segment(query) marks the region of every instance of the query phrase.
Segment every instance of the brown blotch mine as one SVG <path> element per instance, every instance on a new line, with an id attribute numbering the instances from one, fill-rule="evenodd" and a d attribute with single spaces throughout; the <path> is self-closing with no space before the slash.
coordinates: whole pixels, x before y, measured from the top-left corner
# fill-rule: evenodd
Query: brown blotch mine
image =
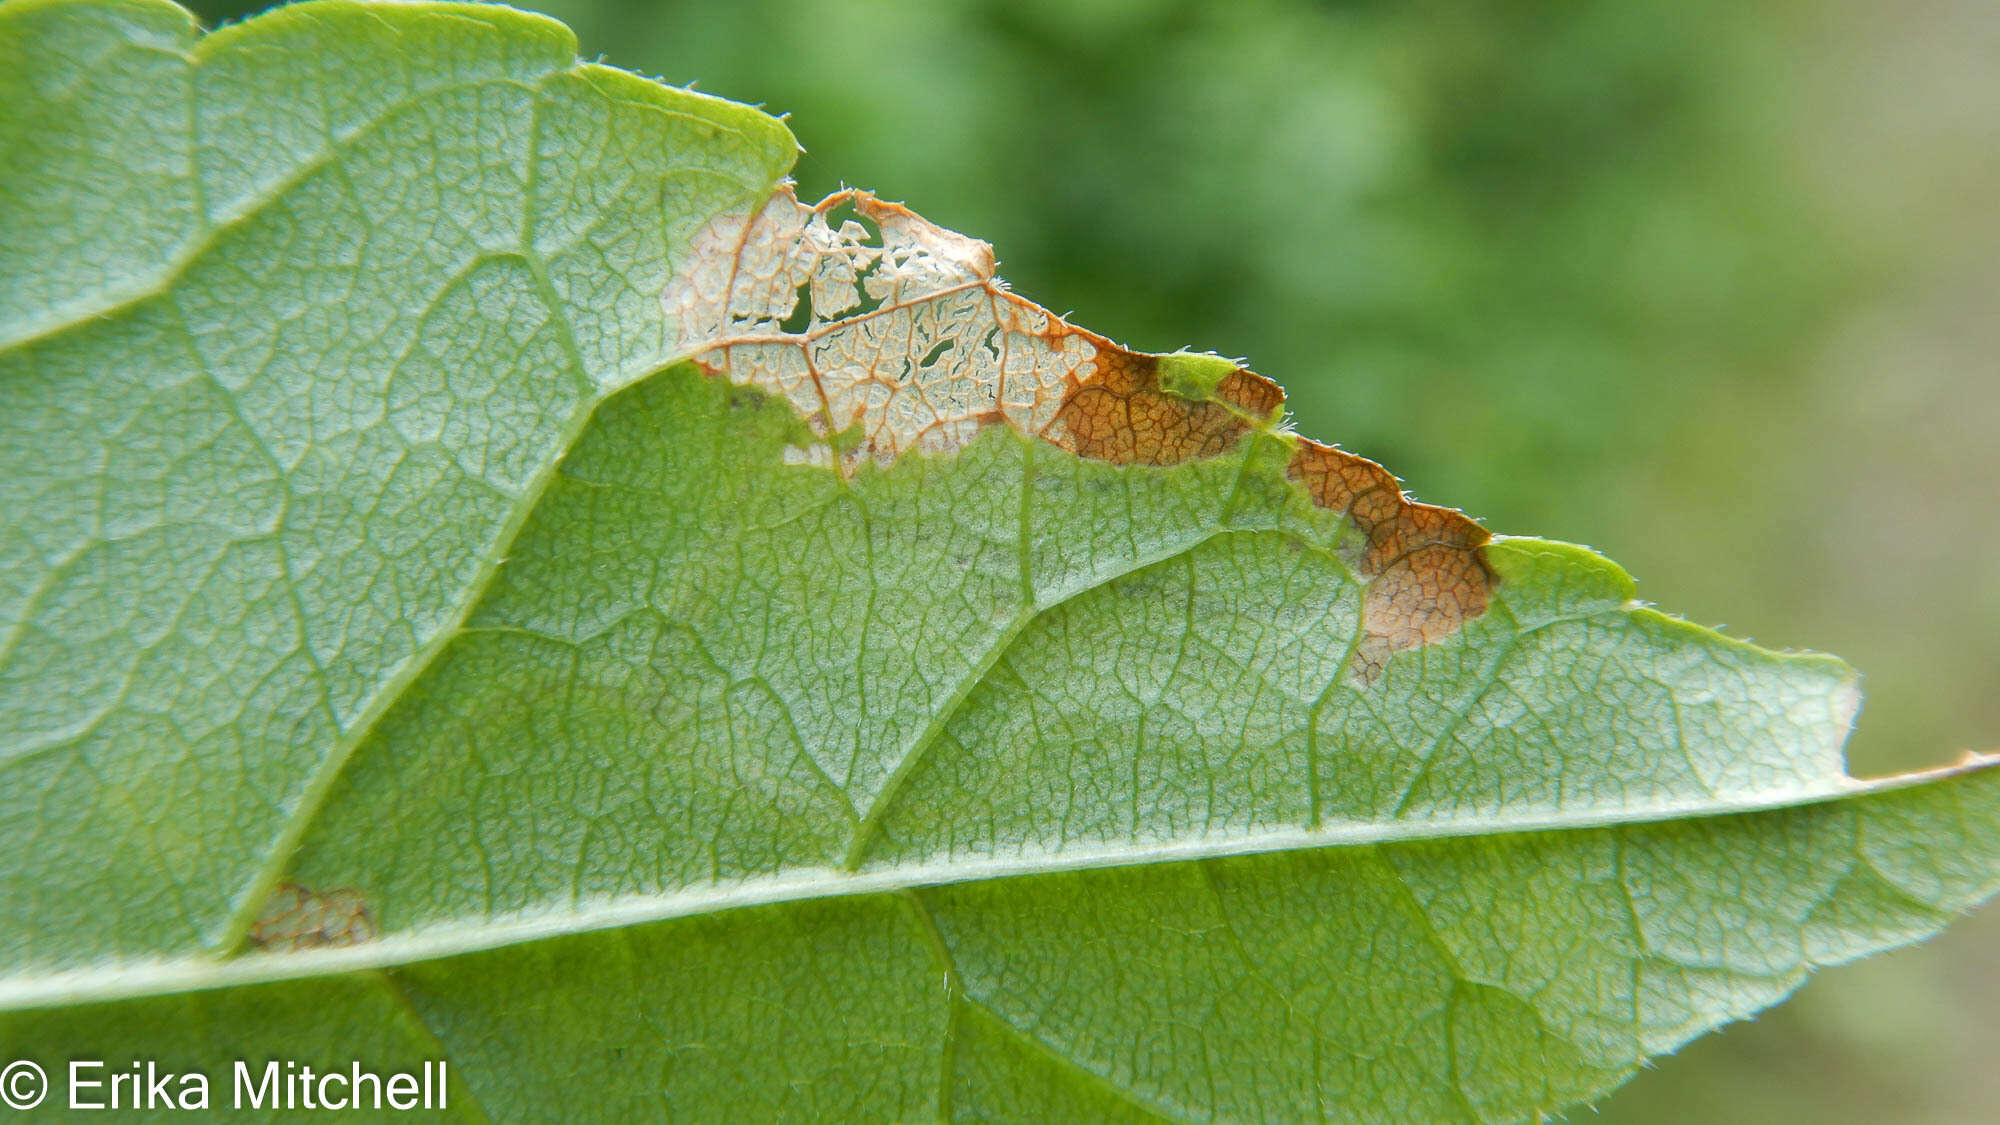
<path id="1" fill-rule="evenodd" d="M 694 342 L 701 371 L 781 397 L 804 417 L 825 462 L 850 475 L 866 460 L 887 464 L 908 450 L 935 454 L 960 448 L 984 427 L 1007 425 L 1037 436 L 1078 457 L 1123 465 L 1164 467 L 1225 455 L 1249 434 L 1268 432 L 1295 448 L 1287 472 L 1317 505 L 1348 517 L 1364 536 L 1357 567 L 1364 584 L 1362 632 L 1346 674 L 1361 685 L 1375 680 L 1393 653 L 1440 641 L 1486 610 L 1495 578 L 1481 554 L 1488 533 L 1457 511 L 1407 501 L 1395 479 L 1376 463 L 1282 431 L 1283 391 L 1274 383 L 1222 357 L 1181 352 L 1156 355 L 1131 351 L 1014 294 L 994 276 L 993 249 L 862 191 L 840 191 L 808 209 L 783 187 L 755 214 L 722 216 L 697 236 L 693 264 L 661 297 L 681 340 Z M 373 936 L 373 923 L 354 891 L 318 895 L 293 887 L 289 906 L 279 895 L 258 932 L 259 944 L 341 944 Z M 786 328 L 799 313 L 802 291 L 812 298 L 804 329 Z M 831 226 L 826 216 L 849 204 L 859 219 Z"/>
<path id="2" fill-rule="evenodd" d="M 348 887 L 320 892 L 290 881 L 277 885 L 249 933 L 250 941 L 261 949 L 284 952 L 349 946 L 373 940 L 379 931 L 361 893 Z"/>
<path id="3" fill-rule="evenodd" d="M 1301 437 L 1287 471 L 1317 506 L 1342 513 L 1362 532 L 1364 543 L 1357 568 L 1365 582 L 1361 635 L 1346 674 L 1363 687 L 1375 681 L 1393 653 L 1438 642 L 1486 611 L 1496 578 L 1481 555 L 1490 535 L 1462 512 L 1408 501 L 1395 478 L 1376 462 Z M 1224 454 L 1248 433 L 1276 421 L 1284 401 L 1282 389 L 1266 378 L 1213 357 L 1163 356 L 1136 353 L 1059 321 L 1052 331 L 1084 335 L 1096 348 L 1093 375 L 1070 387 L 1044 436 L 1076 456 L 1122 464 L 1165 466 Z M 1163 385 L 1162 373 L 1170 363 L 1180 383 Z"/>
<path id="4" fill-rule="evenodd" d="M 1460 511 L 1407 501 L 1392 475 L 1376 463 L 1308 439 L 1300 439 L 1287 474 L 1304 486 L 1315 505 L 1346 514 L 1366 538 L 1359 569 L 1367 584 L 1363 599 L 1362 632 L 1347 673 L 1363 687 L 1375 680 L 1393 653 L 1440 641 L 1486 611 L 1496 579 L 1481 554 L 1491 535 Z"/>
<path id="5" fill-rule="evenodd" d="M 1097 348 L 1094 374 L 1069 390 L 1045 436 L 1068 451 L 1082 457 L 1121 464 L 1168 466 L 1191 460 L 1218 456 L 1233 447 L 1244 435 L 1275 416 L 1284 399 L 1282 390 L 1269 380 L 1239 367 L 1219 380 L 1209 398 L 1196 400 L 1163 389 L 1160 379 L 1162 356 L 1130 351 L 1087 333 Z"/>

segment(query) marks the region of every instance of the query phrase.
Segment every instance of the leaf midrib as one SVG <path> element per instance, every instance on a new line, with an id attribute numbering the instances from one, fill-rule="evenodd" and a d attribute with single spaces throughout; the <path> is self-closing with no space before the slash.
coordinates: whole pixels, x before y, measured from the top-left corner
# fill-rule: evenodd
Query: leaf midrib
<path id="1" fill-rule="evenodd" d="M 1047 854 L 927 863 L 853 872 L 827 866 L 741 881 L 727 886 L 696 886 L 661 894 L 630 895 L 509 918 L 439 924 L 348 947 L 285 953 L 253 951 L 228 959 L 194 956 L 0 978 L 0 1011 L 43 1008 L 321 977 L 368 969 L 389 968 L 594 932 L 755 906 L 890 892 L 932 886 L 1328 847 L 1357 847 L 1495 835 L 1642 825 L 1791 808 L 1923 784 L 1996 764 L 1997 759 L 1985 759 L 1922 774 L 1779 793 L 1725 803 L 1684 801 L 1638 809 L 1498 818 L 1461 818 L 1412 823 L 1338 822 L 1314 830 L 1292 829 L 1221 839 L 1167 842 Z"/>

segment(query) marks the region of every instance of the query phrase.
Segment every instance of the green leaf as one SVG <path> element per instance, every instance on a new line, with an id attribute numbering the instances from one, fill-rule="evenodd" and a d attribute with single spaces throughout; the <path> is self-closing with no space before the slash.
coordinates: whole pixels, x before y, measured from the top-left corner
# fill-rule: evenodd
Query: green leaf
<path id="1" fill-rule="evenodd" d="M 1839 754 L 1859 696 L 1837 660 L 1764 651 L 1640 607 L 1623 572 L 1581 547 L 1487 536 L 1462 515 L 1407 502 L 1379 468 L 1286 430 L 1277 387 L 1223 359 L 1130 353 L 1004 291 L 986 247 L 860 192 L 805 209 L 783 184 L 796 144 L 760 112 L 583 62 L 560 24 L 498 7 L 321 0 L 205 35 L 165 0 L 10 0 L 0 24 L 0 480 L 0 1058 L 143 1060 L 208 1075 L 226 1105 L 235 1058 L 394 1071 L 448 1058 L 450 1113 L 472 1117 L 1520 1120 L 1602 1094 L 1651 1056 L 1784 997 L 1811 969 L 1923 937 L 2000 885 L 2000 774 L 1985 764 L 1872 786 L 1845 777 Z"/>

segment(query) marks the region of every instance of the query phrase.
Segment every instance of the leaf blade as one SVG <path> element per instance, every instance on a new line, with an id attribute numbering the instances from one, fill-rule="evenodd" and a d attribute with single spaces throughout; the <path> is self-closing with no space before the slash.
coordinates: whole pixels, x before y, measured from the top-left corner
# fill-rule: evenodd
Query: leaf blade
<path id="1" fill-rule="evenodd" d="M 90 239 L 152 246 L 113 276 L 32 272 L 0 353 L 8 468 L 35 485 L 30 518 L 0 536 L 9 630 L 0 661 L 11 786 L 0 833 L 29 862 L 0 880 L 0 1038 L 30 1054 L 58 1042 L 198 1063 L 253 1043 L 326 1053 L 359 1021 L 370 1058 L 452 1057 L 463 1112 L 560 1115 L 579 1066 L 666 1076 L 602 1087 L 605 1106 L 767 1116 L 1106 1116 L 1516 1120 L 1606 1091 L 1648 1055 L 1779 998 L 1812 967 L 1919 937 L 1992 890 L 2000 859 L 1992 770 L 1874 793 L 1839 770 L 1854 678 L 1837 660 L 1773 654 L 1637 607 L 1623 572 L 1580 547 L 1507 539 L 1480 548 L 1497 587 L 1393 644 L 1370 617 L 1421 510 L 1401 499 L 1372 516 L 1297 472 L 1303 442 L 1276 423 L 1276 388 L 1222 360 L 1129 354 L 979 279 L 991 252 L 865 195 L 855 205 L 903 249 L 868 249 L 771 190 L 793 156 L 788 132 L 758 113 L 581 63 L 561 26 L 496 8 L 324 2 L 265 16 L 187 47 L 201 128 L 181 158 L 209 233 L 162 238 L 104 220 L 51 211 Z M 749 246 L 761 215 L 793 216 L 821 266 L 872 262 L 910 386 L 977 347 L 978 309 L 886 286 L 929 269 L 1035 329 L 1034 355 L 1096 355 L 1060 404 L 996 392 L 997 419 L 942 415 L 901 428 L 871 400 L 846 430 L 841 385 L 771 382 L 799 340 L 686 334 L 712 272 L 726 268 L 717 322 L 777 331 L 801 242 Z M 363 945 L 230 957 L 280 877 Z M 63 707 L 131 692 L 150 717 L 68 757 Z M 52 15 L 182 20 L 170 6 L 25 1 L 0 10 L 6 34 Z M 92 681 L 45 643 L 65 637 L 117 658 L 123 640 L 164 662 Z M 813 273 L 829 340 L 877 312 Z M 247 711 L 266 720 L 247 742 L 203 743 L 174 724 L 226 731 Z M 771 292 L 739 307 L 738 268 L 754 260 Z M 322 53 L 381 80 L 333 82 Z M 114 579 L 143 587 L 121 621 Z M 139 484 L 108 505 L 85 484 Z"/>

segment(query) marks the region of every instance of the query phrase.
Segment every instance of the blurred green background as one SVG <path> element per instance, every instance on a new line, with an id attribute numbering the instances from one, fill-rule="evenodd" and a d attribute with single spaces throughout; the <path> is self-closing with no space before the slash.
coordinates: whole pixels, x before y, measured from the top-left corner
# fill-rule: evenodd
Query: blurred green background
<path id="1" fill-rule="evenodd" d="M 729 3 L 548 0 L 540 6 L 576 29 L 586 56 L 793 115 L 802 196 L 865 185 L 994 244 L 1017 290 L 1109 336 L 1150 351 L 1189 346 L 1242 356 L 1290 389 L 1299 429 L 1384 462 L 1423 498 L 1464 508 L 1496 530 L 1588 542 L 1623 563 L 1662 607 L 1773 646 L 1837 651 L 1865 672 L 1868 699 L 1850 755 L 1857 773 L 1914 768 L 2000 737 L 2000 107 L 2000 8 L 1982 0 L 1904 3 L 1576 2 L 1055 0 L 739 0 Z M 1669 1058 L 1598 1108 L 1607 1122 L 1968 1123 L 2000 1120 L 2000 910 L 1991 908 L 1933 944 L 1820 976 L 1792 1003 Z M 264 5 L 195 4 L 212 24 Z"/>

